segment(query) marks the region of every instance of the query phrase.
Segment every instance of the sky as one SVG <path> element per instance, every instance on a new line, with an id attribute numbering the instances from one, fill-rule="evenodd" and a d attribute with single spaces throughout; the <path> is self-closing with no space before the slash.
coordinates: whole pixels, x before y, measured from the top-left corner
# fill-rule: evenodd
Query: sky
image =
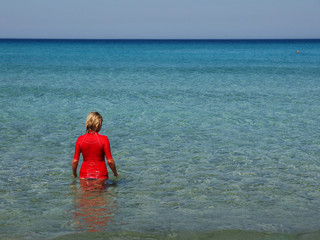
<path id="1" fill-rule="evenodd" d="M 0 38 L 22 38 L 89 39 L 279 39 L 302 38 L 320 38 L 320 0 L 0 0 Z"/>

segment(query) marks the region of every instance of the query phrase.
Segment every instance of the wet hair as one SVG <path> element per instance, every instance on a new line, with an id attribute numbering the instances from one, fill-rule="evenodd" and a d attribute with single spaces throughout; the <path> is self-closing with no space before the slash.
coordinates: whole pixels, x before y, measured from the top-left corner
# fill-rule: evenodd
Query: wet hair
<path id="1" fill-rule="evenodd" d="M 103 120 L 102 116 L 97 112 L 92 112 L 87 116 L 86 125 L 85 123 L 86 131 L 87 132 L 99 132 L 101 128 Z"/>

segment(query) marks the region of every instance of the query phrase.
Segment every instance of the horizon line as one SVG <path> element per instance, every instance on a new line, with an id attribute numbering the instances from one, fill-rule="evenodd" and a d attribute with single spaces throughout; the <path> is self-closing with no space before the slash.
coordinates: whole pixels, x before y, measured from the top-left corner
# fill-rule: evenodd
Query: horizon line
<path id="1" fill-rule="evenodd" d="M 1 38 L 0 36 L 0 40 L 53 40 L 74 41 L 91 41 L 89 40 L 96 41 L 280 41 L 288 41 L 292 40 L 294 41 L 299 40 L 303 41 L 304 40 L 320 40 L 320 38 Z"/>

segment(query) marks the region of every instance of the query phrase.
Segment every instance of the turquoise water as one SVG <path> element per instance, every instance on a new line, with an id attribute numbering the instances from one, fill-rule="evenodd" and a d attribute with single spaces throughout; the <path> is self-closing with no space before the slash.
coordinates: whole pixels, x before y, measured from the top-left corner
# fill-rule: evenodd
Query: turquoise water
<path id="1" fill-rule="evenodd" d="M 320 68 L 320 41 L 35 41 L 0 40 L 0 135 L 0 239 L 102 239 L 108 237 L 112 239 L 314 239 L 320 238 Z M 100 189 L 81 187 L 79 180 L 72 180 L 71 162 L 77 137 L 83 134 L 86 116 L 91 111 L 99 111 L 105 119 L 101 132 L 109 137 L 112 152 L 120 175 L 119 179 L 110 178 L 107 187 Z"/>

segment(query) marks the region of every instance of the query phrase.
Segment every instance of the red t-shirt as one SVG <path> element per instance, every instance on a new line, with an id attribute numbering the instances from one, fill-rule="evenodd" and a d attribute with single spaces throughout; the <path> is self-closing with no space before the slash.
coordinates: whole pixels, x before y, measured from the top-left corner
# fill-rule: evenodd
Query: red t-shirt
<path id="1" fill-rule="evenodd" d="M 80 170 L 79 178 L 107 179 L 108 179 L 108 173 L 106 165 L 104 155 L 108 159 L 112 159 L 109 140 L 108 140 L 107 136 L 101 135 L 97 133 L 91 134 L 93 133 L 87 133 L 79 137 L 76 142 L 75 149 L 74 159 L 79 160 L 80 154 L 81 152 L 83 156 L 83 163 Z"/>

